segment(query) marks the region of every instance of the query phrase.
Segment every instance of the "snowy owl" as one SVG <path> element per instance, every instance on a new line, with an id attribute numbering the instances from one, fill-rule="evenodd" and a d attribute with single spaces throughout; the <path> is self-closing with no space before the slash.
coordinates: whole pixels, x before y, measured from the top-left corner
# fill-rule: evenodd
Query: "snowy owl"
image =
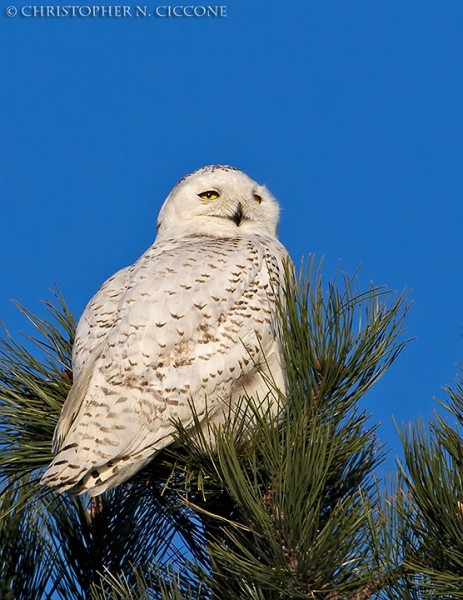
<path id="1" fill-rule="evenodd" d="M 158 216 L 156 241 L 134 264 L 119 271 L 107 280 L 88 304 L 78 324 L 72 358 L 74 382 L 63 408 L 54 436 L 53 449 L 56 455 L 41 480 L 59 492 L 84 493 L 95 496 L 125 481 L 149 462 L 157 452 L 174 441 L 177 421 L 186 429 L 193 426 L 192 404 L 202 424 L 224 422 L 232 405 L 245 395 L 272 403 L 268 380 L 269 375 L 278 389 L 285 391 L 284 367 L 276 323 L 276 295 L 281 291 L 283 263 L 288 253 L 277 239 L 278 203 L 269 191 L 236 168 L 224 165 L 212 165 L 200 169 L 182 178 L 165 200 Z"/>

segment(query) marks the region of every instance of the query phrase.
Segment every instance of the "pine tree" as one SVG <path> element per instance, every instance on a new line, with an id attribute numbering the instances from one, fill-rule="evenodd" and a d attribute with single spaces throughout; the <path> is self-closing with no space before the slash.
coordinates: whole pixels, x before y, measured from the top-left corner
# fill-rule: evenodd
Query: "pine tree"
<path id="1" fill-rule="evenodd" d="M 290 392 L 286 397 L 279 393 L 279 417 L 271 417 L 253 398 L 245 398 L 229 418 L 229 425 L 209 431 L 216 443 L 213 450 L 198 426 L 196 436 L 189 436 L 178 426 L 178 446 L 165 450 L 129 482 L 92 500 L 56 494 L 38 485 L 40 474 L 51 458 L 51 437 L 72 380 L 70 353 L 76 324 L 59 294 L 57 305 L 47 302 L 51 322 L 20 308 L 38 330 L 41 339 L 30 339 L 44 352 L 43 360 L 7 335 L 2 343 L 0 367 L 2 509 L 0 533 L 4 541 L 0 563 L 1 597 L 28 600 L 47 598 L 78 599 L 230 599 L 283 600 L 306 598 L 363 600 L 372 597 L 396 597 L 401 584 L 411 598 L 416 567 L 408 558 L 423 542 L 411 525 L 414 518 L 424 519 L 421 512 L 410 510 L 409 496 L 400 489 L 394 490 L 395 502 L 384 496 L 374 474 L 385 454 L 375 435 L 377 427 L 359 407 L 359 401 L 404 349 L 403 324 L 407 306 L 406 298 L 376 287 L 360 294 L 356 276 L 324 286 L 312 260 L 297 278 L 288 266 L 285 282 L 285 307 L 281 307 L 279 318 Z M 456 500 L 456 519 L 463 512 Z M 404 474 L 400 484 L 412 485 Z"/>
<path id="2" fill-rule="evenodd" d="M 463 599 L 463 441 L 458 426 L 463 426 L 463 378 L 460 372 L 453 388 L 447 387 L 448 401 L 439 403 L 445 408 L 448 415 L 445 420 L 436 410 L 427 430 L 423 420 L 407 425 L 402 433 L 405 456 L 405 463 L 401 465 L 401 486 L 403 497 L 399 516 L 403 533 L 401 541 L 401 552 L 404 558 L 404 568 L 409 574 L 408 585 L 414 597 L 439 599 L 448 598 Z M 448 423 L 448 416 L 454 423 Z"/>

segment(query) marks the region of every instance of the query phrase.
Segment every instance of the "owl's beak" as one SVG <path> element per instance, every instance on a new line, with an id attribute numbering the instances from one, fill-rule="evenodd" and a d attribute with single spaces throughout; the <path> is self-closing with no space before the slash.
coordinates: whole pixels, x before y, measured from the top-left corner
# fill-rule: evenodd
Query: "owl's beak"
<path id="1" fill-rule="evenodd" d="M 235 226 L 239 226 L 243 219 L 243 215 L 242 204 L 239 202 L 234 213 L 230 216 L 230 219 L 237 225 Z"/>

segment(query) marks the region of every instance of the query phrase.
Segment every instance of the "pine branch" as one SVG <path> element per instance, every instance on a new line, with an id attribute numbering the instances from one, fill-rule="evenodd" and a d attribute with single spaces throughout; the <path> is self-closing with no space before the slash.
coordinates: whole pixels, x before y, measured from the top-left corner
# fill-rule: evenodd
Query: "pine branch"
<path id="1" fill-rule="evenodd" d="M 51 577 L 53 556 L 46 538 L 43 533 L 46 516 L 42 508 L 37 504 L 32 506 L 27 510 L 19 508 L 25 504 L 23 497 L 27 494 L 27 486 L 30 481 L 17 479 L 2 487 L 0 495 L 0 511 L 3 515 L 0 519 L 0 597 L 5 600 L 32 600 L 45 598 L 48 583 Z"/>
<path id="2" fill-rule="evenodd" d="M 463 504 L 463 441 L 457 425 L 463 423 L 463 379 L 460 374 L 454 389 L 447 388 L 450 400 L 446 403 L 440 402 L 458 422 L 452 426 L 436 412 L 427 430 L 423 422 L 419 421 L 404 428 L 401 435 L 405 454 L 405 465 L 400 464 L 403 485 L 407 492 L 407 501 L 402 508 L 402 516 L 409 529 L 404 538 L 404 564 L 410 574 L 409 581 L 422 597 L 442 598 L 446 597 L 463 598 L 463 516 L 461 508 Z"/>
<path id="3" fill-rule="evenodd" d="M 40 360 L 23 345 L 16 342 L 4 327 L 6 336 L 0 339 L 0 408 L 1 418 L 0 441 L 0 474 L 21 478 L 47 465 L 51 458 L 51 438 L 63 404 L 71 385 L 71 351 L 75 326 L 75 322 L 58 291 L 55 295 L 58 307 L 49 301 L 45 302 L 48 311 L 57 325 L 45 319 L 37 317 L 19 305 L 20 310 L 36 328 L 43 339 L 24 336 L 39 349 L 45 360 Z"/>

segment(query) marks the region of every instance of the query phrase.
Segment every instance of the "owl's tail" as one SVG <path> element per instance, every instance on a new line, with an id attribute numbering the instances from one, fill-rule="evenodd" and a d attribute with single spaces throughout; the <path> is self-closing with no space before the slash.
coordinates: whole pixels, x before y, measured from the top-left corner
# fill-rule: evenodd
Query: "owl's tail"
<path id="1" fill-rule="evenodd" d="M 63 448 L 49 466 L 39 483 L 47 485 L 57 492 L 61 493 L 66 491 L 73 495 L 77 495 L 87 492 L 90 497 L 97 496 L 107 490 L 117 486 L 127 480 L 150 461 L 158 451 L 151 446 L 131 455 L 116 458 L 103 465 L 95 467 L 90 470 L 81 468 L 79 465 L 73 464 L 72 460 L 75 456 L 75 449 L 72 444 Z"/>

